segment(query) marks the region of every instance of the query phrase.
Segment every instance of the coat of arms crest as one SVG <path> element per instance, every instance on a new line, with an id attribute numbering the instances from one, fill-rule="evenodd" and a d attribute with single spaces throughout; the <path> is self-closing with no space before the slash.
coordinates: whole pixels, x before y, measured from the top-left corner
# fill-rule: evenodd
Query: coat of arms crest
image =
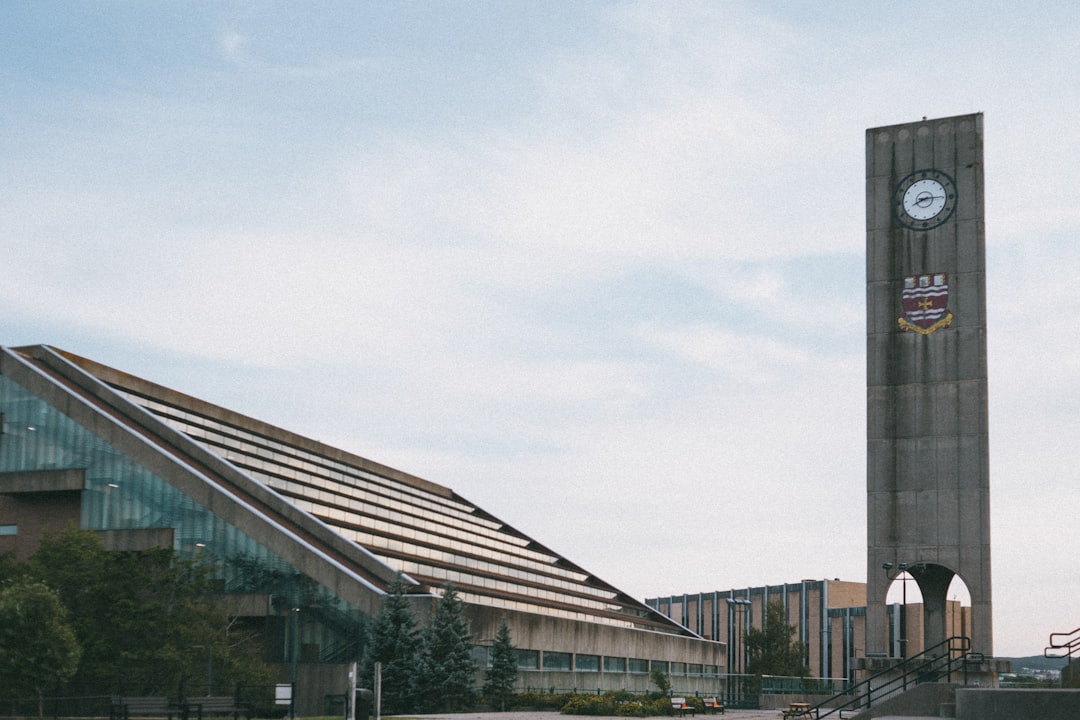
<path id="1" fill-rule="evenodd" d="M 921 334 L 930 334 L 951 324 L 953 316 L 948 307 L 949 290 L 947 273 L 935 273 L 923 275 L 905 276 L 903 283 L 902 298 L 903 314 L 897 321 L 903 331 L 911 331 Z"/>

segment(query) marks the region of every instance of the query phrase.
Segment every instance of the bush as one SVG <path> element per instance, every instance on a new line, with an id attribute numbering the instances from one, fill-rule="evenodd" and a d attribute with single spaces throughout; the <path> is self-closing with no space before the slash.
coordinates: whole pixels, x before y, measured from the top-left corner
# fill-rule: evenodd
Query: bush
<path id="1" fill-rule="evenodd" d="M 599 716 L 615 714 L 615 705 L 613 701 L 603 696 L 597 695 L 582 695 L 578 694 L 571 697 L 561 709 L 561 713 L 566 714 Z"/>
<path id="2" fill-rule="evenodd" d="M 625 690 L 607 692 L 602 695 L 570 693 L 564 696 L 565 701 L 559 709 L 562 714 L 597 716 L 640 717 L 665 716 L 673 714 L 670 698 L 643 698 Z M 695 707 L 698 712 L 704 712 L 704 707 L 700 698 L 688 697 L 687 702 Z"/>
<path id="3" fill-rule="evenodd" d="M 516 693 L 508 703 L 508 707 L 521 708 L 530 708 L 538 710 L 560 710 L 575 693 L 550 693 L 534 691 L 520 693 Z"/>

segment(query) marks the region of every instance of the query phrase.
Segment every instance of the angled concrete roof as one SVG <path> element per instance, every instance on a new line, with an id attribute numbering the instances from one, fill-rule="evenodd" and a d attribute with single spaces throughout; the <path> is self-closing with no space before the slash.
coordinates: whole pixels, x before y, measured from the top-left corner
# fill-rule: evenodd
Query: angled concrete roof
<path id="1" fill-rule="evenodd" d="M 443 486 L 228 410 L 73 354 L 46 346 L 6 348 L 0 354 L 0 372 L 147 466 L 180 490 L 253 536 L 298 569 L 358 607 L 371 610 L 399 571 L 422 593 L 435 593 L 444 582 L 452 582 L 465 602 L 572 619 L 698 637 L 695 633 L 609 584 Z"/>

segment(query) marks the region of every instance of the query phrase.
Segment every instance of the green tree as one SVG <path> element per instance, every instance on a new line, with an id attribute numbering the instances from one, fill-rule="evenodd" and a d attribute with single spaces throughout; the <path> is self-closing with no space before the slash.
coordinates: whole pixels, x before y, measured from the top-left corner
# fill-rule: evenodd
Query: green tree
<path id="1" fill-rule="evenodd" d="M 513 693 L 517 678 L 518 671 L 516 650 L 512 643 L 511 633 L 504 616 L 501 621 L 497 630 L 492 647 L 491 666 L 486 672 L 483 693 L 489 702 L 498 707 L 500 711 L 506 711 L 507 703 Z"/>
<path id="2" fill-rule="evenodd" d="M 371 677 L 374 671 L 374 663 L 381 663 L 381 710 L 388 714 L 406 712 L 412 709 L 413 699 L 412 678 L 416 672 L 418 635 L 417 622 L 406 597 L 407 587 L 400 573 L 388 588 L 389 592 L 373 624 L 368 656 L 365 662 L 365 674 Z"/>
<path id="3" fill-rule="evenodd" d="M 464 615 L 463 606 L 455 588 L 450 582 L 444 586 L 431 623 L 423 632 L 421 650 L 416 677 L 416 696 L 422 709 L 434 711 L 459 711 L 471 708 L 476 703 L 475 673 L 477 668 L 472 656 L 472 640 L 468 622 Z"/>
<path id="4" fill-rule="evenodd" d="M 81 651 L 58 595 L 44 584 L 23 578 L 12 582 L 0 589 L 0 686 L 8 693 L 17 696 L 33 695 L 37 698 L 39 717 L 43 716 L 42 698 L 47 690 L 52 690 L 72 676 L 78 667 Z"/>
<path id="5" fill-rule="evenodd" d="M 808 677 L 809 669 L 804 661 L 807 650 L 806 645 L 793 639 L 796 630 L 795 626 L 786 624 L 784 607 L 782 603 L 774 600 L 768 603 L 762 629 L 751 628 L 747 631 L 745 643 L 749 654 L 747 673 L 755 675 L 774 675 L 796 677 Z"/>
<path id="6" fill-rule="evenodd" d="M 669 697 L 671 693 L 671 683 L 670 678 L 667 673 L 658 667 L 651 669 L 650 677 L 653 683 L 657 688 L 656 698 L 662 698 Z"/>
<path id="7" fill-rule="evenodd" d="M 206 682 L 208 657 L 213 657 L 214 679 L 220 688 L 240 681 L 259 683 L 272 681 L 268 668 L 245 635 L 237 631 L 222 608 L 213 603 L 206 569 L 178 558 L 171 548 L 158 548 L 135 552 L 106 551 L 95 533 L 72 528 L 61 533 L 46 535 L 26 571 L 55 589 L 70 614 L 72 625 L 84 654 L 71 683 L 73 691 L 136 694 L 172 694 L 186 682 L 192 694 L 201 694 Z"/>

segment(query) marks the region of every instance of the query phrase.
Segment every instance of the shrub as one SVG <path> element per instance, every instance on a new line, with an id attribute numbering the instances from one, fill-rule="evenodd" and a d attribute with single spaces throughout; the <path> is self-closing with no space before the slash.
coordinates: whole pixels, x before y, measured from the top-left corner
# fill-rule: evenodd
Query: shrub
<path id="1" fill-rule="evenodd" d="M 646 713 L 642 703 L 636 700 L 621 703 L 615 706 L 615 715 L 622 717 L 644 717 Z"/>

